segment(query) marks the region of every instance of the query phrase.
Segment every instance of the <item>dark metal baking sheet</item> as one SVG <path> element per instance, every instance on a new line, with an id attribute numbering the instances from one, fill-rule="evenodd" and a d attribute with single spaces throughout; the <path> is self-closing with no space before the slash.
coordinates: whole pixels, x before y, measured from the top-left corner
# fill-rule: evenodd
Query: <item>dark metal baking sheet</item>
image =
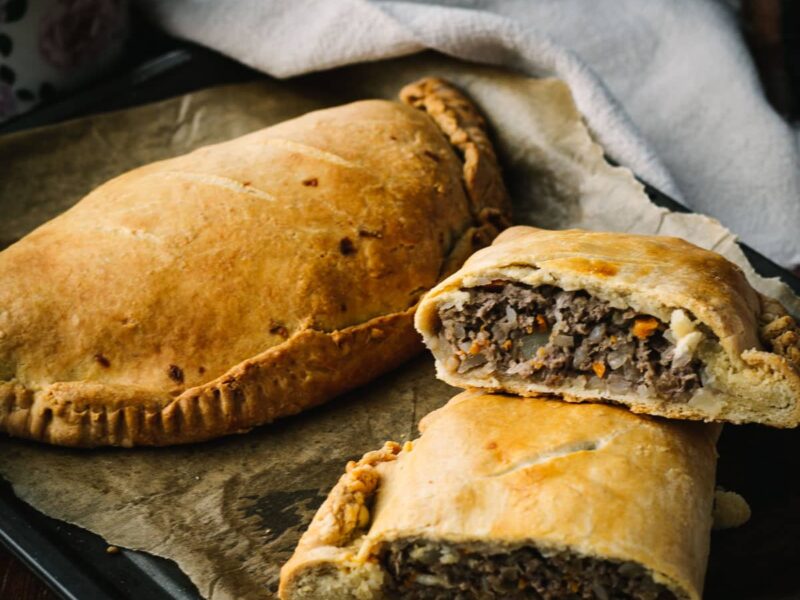
<path id="1" fill-rule="evenodd" d="M 0 538 L 5 546 L 38 574 L 52 590 L 66 600 L 198 600 L 202 598 L 193 584 L 174 562 L 142 553 L 122 549 L 118 554 L 108 554 L 107 545 L 102 538 L 83 529 L 45 516 L 17 498 L 7 482 L 0 480 Z"/>
<path id="2" fill-rule="evenodd" d="M 714 534 L 706 588 L 706 598 L 760 598 L 772 600 L 800 598 L 800 585 L 796 575 L 800 570 L 800 477 L 800 441 L 796 431 L 775 431 L 756 426 L 726 428 L 720 442 L 721 459 L 718 482 L 747 496 L 755 515 L 746 528 Z M 45 516 L 16 498 L 9 484 L 0 479 L 0 541 L 30 567 L 61 597 L 71 600 L 193 600 L 201 598 L 196 588 L 174 562 L 134 551 L 122 550 L 120 554 L 107 554 L 107 544 L 96 534 Z M 245 81 L 260 76 L 256 72 L 205 49 L 187 44 L 177 44 L 158 56 L 146 59 L 139 67 L 115 77 L 90 91 L 63 100 L 0 126 L 0 134 L 54 123 L 65 119 L 142 104 L 217 84 Z M 743 249 L 759 274 L 779 277 L 800 294 L 800 279 L 743 244 Z M 645 183 L 648 195 L 657 204 L 674 211 L 689 212 L 685 207 Z"/>

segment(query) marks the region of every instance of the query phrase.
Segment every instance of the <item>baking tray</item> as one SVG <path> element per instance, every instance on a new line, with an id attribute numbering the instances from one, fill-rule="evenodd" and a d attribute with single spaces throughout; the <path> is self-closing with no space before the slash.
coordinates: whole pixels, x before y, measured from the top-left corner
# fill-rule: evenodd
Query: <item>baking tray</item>
<path id="1" fill-rule="evenodd" d="M 746 598 L 780 600 L 800 597 L 800 480 L 795 474 L 800 472 L 800 439 L 797 431 L 780 431 L 754 426 L 726 428 L 719 444 L 721 457 L 718 480 L 722 486 L 743 493 L 755 511 L 752 521 L 741 529 L 714 533 L 706 589 L 706 598 Z M 45 516 L 15 497 L 10 485 L 0 479 L 0 541 L 34 571 L 62 598 L 73 600 L 193 600 L 201 598 L 196 588 L 174 562 L 127 549 L 110 555 L 102 538 L 88 531 Z M 94 113 L 116 110 L 189 92 L 213 85 L 247 81 L 264 76 L 202 47 L 161 41 L 161 54 L 146 58 L 138 67 L 119 73 L 88 91 L 64 99 L 0 126 L 0 134 L 49 124 Z M 755 251 L 742 244 L 744 252 L 761 275 L 780 278 L 800 294 L 800 279 Z M 683 206 L 643 181 L 653 203 L 674 211 L 690 212 Z"/>

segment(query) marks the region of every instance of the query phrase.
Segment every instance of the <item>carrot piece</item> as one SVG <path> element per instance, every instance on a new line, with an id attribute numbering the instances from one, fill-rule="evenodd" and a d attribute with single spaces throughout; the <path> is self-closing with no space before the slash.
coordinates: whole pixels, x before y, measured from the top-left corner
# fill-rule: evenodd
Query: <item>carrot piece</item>
<path id="1" fill-rule="evenodd" d="M 658 320 L 653 317 L 638 317 L 635 319 L 631 330 L 634 336 L 643 340 L 651 336 L 657 329 L 659 324 Z"/>
<path id="2" fill-rule="evenodd" d="M 606 370 L 606 365 L 602 362 L 596 362 L 592 364 L 592 369 L 597 376 L 602 379 L 604 377 Z"/>

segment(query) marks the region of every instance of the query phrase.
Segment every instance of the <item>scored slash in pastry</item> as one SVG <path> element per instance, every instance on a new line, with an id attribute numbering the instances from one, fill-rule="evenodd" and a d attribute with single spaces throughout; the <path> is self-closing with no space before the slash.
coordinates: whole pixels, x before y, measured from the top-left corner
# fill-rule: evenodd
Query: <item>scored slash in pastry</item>
<path id="1" fill-rule="evenodd" d="M 723 257 L 676 238 L 574 230 L 549 231 L 527 227 L 513 227 L 497 238 L 492 246 L 474 254 L 459 271 L 435 287 L 421 302 L 415 322 L 436 359 L 438 377 L 453 385 L 506 391 L 520 394 L 557 393 L 572 402 L 597 399 L 622 403 L 637 412 L 674 418 L 741 423 L 752 422 L 781 427 L 796 427 L 800 418 L 800 329 L 779 303 L 754 291 L 739 268 Z"/>
<path id="2" fill-rule="evenodd" d="M 373 99 L 312 113 L 245 136 L 128 172 L 102 185 L 69 210 L 0 253 L 0 429 L 13 435 L 64 445 L 159 445 L 190 442 L 242 431 L 317 404 L 369 380 L 407 360 L 422 348 L 413 326 L 413 310 L 423 292 L 457 268 L 474 249 L 487 245 L 507 221 L 508 201 L 483 119 L 462 95 L 440 80 L 426 79 L 402 90 L 403 104 Z"/>
<path id="3" fill-rule="evenodd" d="M 664 420 L 635 415 L 622 408 L 599 404 L 571 404 L 539 398 L 521 398 L 470 391 L 462 393 L 420 422 L 421 437 L 403 447 L 390 443 L 350 464 L 317 513 L 281 574 L 280 596 L 284 600 L 362 600 L 428 598 L 612 598 L 646 600 L 700 599 L 709 547 L 716 461 L 715 441 L 721 427 L 693 422 Z"/>

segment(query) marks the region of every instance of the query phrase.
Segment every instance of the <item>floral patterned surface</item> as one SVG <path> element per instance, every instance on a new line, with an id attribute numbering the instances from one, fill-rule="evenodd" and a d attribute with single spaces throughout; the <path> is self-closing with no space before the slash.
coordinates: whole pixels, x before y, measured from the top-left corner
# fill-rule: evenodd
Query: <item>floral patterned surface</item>
<path id="1" fill-rule="evenodd" d="M 89 60 L 107 48 L 115 33 L 121 27 L 123 18 L 122 4 L 121 0 L 59 0 L 41 21 L 39 29 L 39 48 L 42 56 L 51 64 L 62 69 L 74 68 Z"/>
<path id="2" fill-rule="evenodd" d="M 113 61 L 121 51 L 127 30 L 127 16 L 128 0 L 0 0 L 0 122 L 26 111 L 54 96 L 57 92 L 91 80 Z"/>

